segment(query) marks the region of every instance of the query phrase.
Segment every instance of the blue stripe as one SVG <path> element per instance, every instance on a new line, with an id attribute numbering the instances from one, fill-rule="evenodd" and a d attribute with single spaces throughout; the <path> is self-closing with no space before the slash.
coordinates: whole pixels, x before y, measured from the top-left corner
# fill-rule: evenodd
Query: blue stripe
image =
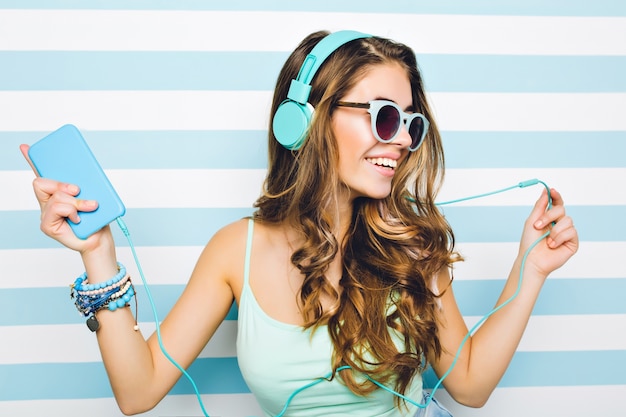
<path id="1" fill-rule="evenodd" d="M 267 131 L 250 131 L 231 130 L 227 131 L 81 131 L 93 152 L 104 169 L 264 169 L 267 165 Z M 12 170 L 29 169 L 19 150 L 19 144 L 33 144 L 50 132 L 29 132 L 0 132 L 0 170 Z"/>
<path id="2" fill-rule="evenodd" d="M 621 372 L 617 369 L 624 369 L 626 362 L 626 350 L 613 350 L 598 352 L 541 352 L 537 353 L 527 352 L 519 352 L 515 354 L 509 369 L 499 384 L 500 387 L 538 386 L 610 385 L 623 385 L 626 381 L 626 372 Z"/>
<path id="3" fill-rule="evenodd" d="M 440 0 L 435 2 L 427 0 L 400 0 L 382 2 L 378 0 L 319 0 L 312 2 L 297 2 L 286 0 L 263 1 L 253 0 L 233 0 L 226 2 L 208 2 L 204 0 L 178 0 L 174 2 L 167 0 L 135 0 L 131 2 L 124 0 L 92 0 L 88 2 L 81 0 L 31 0 L 27 2 L 20 0 L 0 0 L 0 8 L 33 9 L 81 9 L 182 10 L 255 10 L 278 11 L 306 11 L 398 13 L 452 14 L 555 16 L 626 16 L 626 6 L 621 0 L 597 0 L 590 2 L 583 0 L 554 0 L 547 2 L 543 0 L 530 0 L 523 2 L 515 0 L 504 0 L 500 1 L 486 0 L 468 2 L 463 0 Z"/>
<path id="4" fill-rule="evenodd" d="M 0 326 L 42 325 L 61 324 L 77 324 L 87 320 L 79 314 L 70 298 L 69 285 L 75 278 L 68 275 L 67 286 L 63 287 L 0 289 L 0 310 L 2 317 L 0 317 Z M 150 285 L 150 277 L 146 277 L 150 291 L 153 297 L 159 320 L 163 320 L 172 308 L 184 289 L 184 285 Z M 138 321 L 155 323 L 153 312 L 140 277 L 132 277 L 138 296 Z M 234 303 L 225 320 L 237 320 L 237 307 Z M 135 312 L 134 299 L 131 303 L 132 311 Z M 24 299 L 30 302 L 24 303 Z M 41 306 L 41 309 L 33 306 Z"/>
<path id="5" fill-rule="evenodd" d="M 621 168 L 626 167 L 626 131 L 615 131 L 611 132 L 442 132 L 447 168 L 479 168 Z"/>
<path id="6" fill-rule="evenodd" d="M 145 52 L 141 51 L 123 52 L 0 52 L 0 90 L 272 90 L 281 66 L 287 57 L 287 53 L 269 52 Z M 254 68 L 254 76 L 250 76 L 250 68 Z"/>
<path id="7" fill-rule="evenodd" d="M 227 224 L 252 214 L 253 209 L 208 208 L 204 209 L 138 209 L 128 209 L 124 218 L 135 246 L 204 246 L 209 238 L 220 228 Z M 515 242 L 519 240 L 521 228 L 535 201 L 529 201 L 529 207 L 506 206 L 500 207 L 445 207 L 443 211 L 454 230 L 458 242 Z M 623 241 L 626 236 L 626 222 L 622 221 L 626 213 L 626 206 L 568 206 L 568 212 L 575 220 L 581 241 Z M 58 248 L 58 244 L 41 233 L 39 229 L 39 211 L 0 211 L 0 249 Z M 124 237 L 114 224 L 113 228 L 118 246 L 128 246 Z M 158 234 L 155 230 L 155 225 L 159 225 Z"/>
<path id="8" fill-rule="evenodd" d="M 579 279 L 548 279 L 545 283 L 533 311 L 534 315 L 577 315 L 600 314 L 626 314 L 626 305 L 623 301 L 623 294 L 626 294 L 626 272 L 624 278 L 606 279 L 599 278 Z M 506 276 L 499 280 L 461 280 L 454 282 L 454 292 L 460 309 L 463 315 L 481 317 L 489 313 L 498 299 L 504 286 Z"/>
<path id="9" fill-rule="evenodd" d="M 499 55 L 418 55 L 418 62 L 423 74 L 426 89 L 430 92 L 506 92 L 510 93 L 531 92 L 553 93 L 616 92 L 626 91 L 626 80 L 623 75 L 626 71 L 626 56 L 539 56 Z"/>
<path id="10" fill-rule="evenodd" d="M 564 386 L 587 385 L 619 385 L 626 384 L 626 372 L 616 372 L 616 364 L 626 364 L 626 351 L 574 351 L 572 352 L 517 352 L 499 385 L 501 387 Z M 59 364 L 40 364 L 0 365 L 0 401 L 50 399 L 81 399 L 111 397 L 112 395 L 104 367 L 101 363 L 63 363 Z M 242 377 L 235 358 L 202 358 L 197 360 L 189 367 L 189 372 L 202 394 L 249 393 L 249 390 Z M 194 394 L 189 381 L 184 377 L 171 389 L 170 394 Z M 431 388 L 436 380 L 433 371 L 428 371 L 424 376 L 426 388 Z M 206 404 L 209 412 L 211 404 Z"/>
<path id="11" fill-rule="evenodd" d="M 267 165 L 267 137 L 265 131 L 82 131 L 85 138 L 104 169 L 264 169 Z M 626 168 L 626 131 L 608 132 L 444 132 L 442 133 L 446 156 L 446 167 L 454 169 L 467 168 Z M 32 144 L 50 132 L 0 132 L 0 170 L 25 170 L 29 169 L 18 148 L 21 143 Z"/>
<path id="12" fill-rule="evenodd" d="M 522 225 L 532 209 L 528 207 L 444 207 L 443 211 L 453 228 L 458 242 L 514 242 L 519 240 Z M 626 237 L 626 222 L 622 220 L 626 217 L 626 206 L 568 206 L 568 213 L 575 221 L 579 236 L 582 241 L 623 241 Z M 528 204 L 534 204 L 533 200 Z M 603 184 L 596 184 L 597 187 Z"/>
<path id="13" fill-rule="evenodd" d="M 579 279 L 547 279 L 533 312 L 537 315 L 578 315 L 601 314 L 626 314 L 626 303 L 623 303 L 623 294 L 626 294 L 626 276 L 622 278 L 604 279 L 599 278 Z M 79 315 L 69 298 L 69 287 L 55 287 L 51 288 L 25 288 L 0 290 L 0 326 L 68 324 L 80 323 L 85 320 Z M 488 313 L 497 300 L 504 285 L 504 279 L 500 280 L 463 280 L 454 283 L 455 296 L 462 313 L 467 316 L 482 316 Z M 164 319 L 184 289 L 184 285 L 150 285 L 150 277 L 147 278 L 160 320 Z M 142 285 L 137 285 L 139 312 L 138 317 L 141 322 L 154 322 L 152 311 Z M 237 308 L 234 304 L 226 319 L 237 320 Z M 73 282 L 73 278 L 68 276 L 67 283 Z M 134 283 L 140 283 L 139 277 L 135 277 Z"/>
<path id="14" fill-rule="evenodd" d="M 497 386 L 502 387 L 570 386 L 585 385 L 620 385 L 626 383 L 626 372 L 616 372 L 616 364 L 626 364 L 626 350 L 595 352 L 590 351 L 542 352 L 516 352 L 505 374 Z M 427 388 L 432 388 L 438 379 L 431 368 L 424 375 L 424 383 Z"/>
<path id="15" fill-rule="evenodd" d="M 37 364 L 0 365 L 0 401 L 22 400 L 86 398 L 111 397 L 112 392 L 102 363 L 50 364 L 43 363 Z"/>
<path id="16" fill-rule="evenodd" d="M 0 401 L 46 399 L 82 399 L 111 397 L 112 393 L 103 364 L 90 362 L 88 363 L 36 364 L 0 365 Z M 248 393 L 249 391 L 238 368 L 236 358 L 202 358 L 196 360 L 188 369 L 189 374 L 194 378 L 200 392 L 209 394 Z M 189 381 L 184 377 L 171 389 L 170 394 L 194 394 Z M 203 374 L 210 377 L 201 377 Z"/>
<path id="17" fill-rule="evenodd" d="M 221 227 L 251 214 L 253 209 L 223 208 L 214 209 L 129 209 L 124 217 L 125 222 L 128 226 L 133 242 L 137 246 L 204 246 L 208 240 Z M 37 211 L 0 211 L 0 249 L 51 248 L 59 248 L 59 244 L 41 233 L 39 229 L 39 215 Z M 117 226 L 112 225 L 117 244 L 121 246 L 128 246 L 126 239 Z M 159 223 L 159 232 L 155 233 L 155 226 Z"/>
<path id="18" fill-rule="evenodd" d="M 0 51 L 0 90 L 257 90 L 272 91 L 278 74 L 288 52 L 194 52 L 174 51 L 152 52 L 148 51 L 116 52 L 50 52 L 46 51 L 30 52 Z M 425 54 L 417 57 L 429 92 L 540 92 L 544 93 L 565 92 L 626 92 L 626 56 L 526 56 Z M 250 76 L 250 68 L 254 68 L 254 76 Z"/>

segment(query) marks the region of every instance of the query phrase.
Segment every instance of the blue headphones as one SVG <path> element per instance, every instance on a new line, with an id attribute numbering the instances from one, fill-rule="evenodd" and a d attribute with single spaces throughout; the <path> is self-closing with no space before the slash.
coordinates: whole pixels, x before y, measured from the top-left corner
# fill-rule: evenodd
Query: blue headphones
<path id="1" fill-rule="evenodd" d="M 371 35 L 355 31 L 339 31 L 328 35 L 320 41 L 306 57 L 300 69 L 296 79 L 292 79 L 286 100 L 280 104 L 273 118 L 272 126 L 274 135 L 279 143 L 284 147 L 290 150 L 298 150 L 304 143 L 314 110 L 312 105 L 308 103 L 311 87 L 310 83 L 318 70 L 326 59 L 338 48 L 346 43 L 356 39 L 371 37 Z"/>

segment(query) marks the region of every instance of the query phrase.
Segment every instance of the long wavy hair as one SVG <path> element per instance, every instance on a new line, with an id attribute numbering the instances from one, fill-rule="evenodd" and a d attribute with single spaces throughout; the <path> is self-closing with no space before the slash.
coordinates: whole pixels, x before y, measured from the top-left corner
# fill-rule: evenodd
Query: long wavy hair
<path id="1" fill-rule="evenodd" d="M 307 139 L 298 151 L 290 151 L 279 145 L 269 127 L 269 162 L 263 193 L 256 203 L 255 220 L 274 223 L 285 222 L 303 238 L 304 243 L 292 253 L 291 260 L 305 278 L 298 294 L 306 329 L 316 330 L 326 324 L 334 347 L 332 365 L 334 370 L 347 365 L 357 372 L 341 371 L 341 379 L 357 395 L 366 395 L 378 388 L 370 380 L 359 376 L 359 371 L 403 394 L 416 374 L 424 370 L 426 357 L 438 357 L 442 350 L 438 335 L 437 297 L 435 280 L 439 271 L 460 259 L 454 250 L 454 238 L 452 229 L 433 203 L 443 179 L 444 157 L 440 135 L 428 105 L 414 52 L 408 46 L 378 37 L 353 40 L 338 48 L 323 64 L 313 80 L 309 101 L 315 109 Z M 412 90 L 413 107 L 430 120 L 430 128 L 421 147 L 410 154 L 396 169 L 389 196 L 383 199 L 358 198 L 354 201 L 350 228 L 341 243 L 333 233 L 337 226 L 338 205 L 337 198 L 343 186 L 338 175 L 339 162 L 337 143 L 331 127 L 335 106 L 375 65 L 399 63 L 408 76 Z M 305 57 L 328 32 L 316 32 L 305 38 L 289 57 L 279 74 L 271 109 L 271 115 L 286 98 L 291 80 L 295 78 Z M 342 263 L 342 275 L 338 292 L 325 277 L 328 267 L 339 253 Z M 321 301 L 324 296 L 336 301 L 337 308 L 325 312 Z"/>

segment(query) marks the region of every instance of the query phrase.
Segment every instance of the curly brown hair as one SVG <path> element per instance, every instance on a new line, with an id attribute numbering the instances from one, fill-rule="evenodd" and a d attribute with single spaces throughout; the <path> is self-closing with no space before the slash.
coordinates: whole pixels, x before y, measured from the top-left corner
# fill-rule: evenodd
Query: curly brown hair
<path id="1" fill-rule="evenodd" d="M 285 222 L 304 238 L 305 243 L 294 251 L 291 261 L 305 277 L 298 295 L 306 327 L 315 330 L 326 323 L 334 346 L 333 370 L 347 365 L 387 385 L 392 384 L 397 392 L 404 393 L 417 373 L 424 370 L 425 358 L 440 356 L 442 349 L 438 336 L 437 301 L 433 281 L 440 270 L 460 259 L 454 250 L 454 237 L 450 226 L 435 205 L 435 197 L 443 180 L 444 158 L 440 135 L 428 105 L 414 52 L 404 45 L 378 36 L 351 41 L 338 48 L 323 64 L 313 80 L 309 101 L 315 109 L 305 143 L 296 151 L 287 150 L 277 142 L 269 126 L 269 163 L 263 194 L 256 202 L 255 220 L 274 223 Z M 338 173 L 338 150 L 331 123 L 335 104 L 376 65 L 398 63 L 406 70 L 412 90 L 413 108 L 430 120 L 430 128 L 421 147 L 411 154 L 396 168 L 389 197 L 379 200 L 361 197 L 354 201 L 350 228 L 341 243 L 334 235 L 338 210 L 336 199 L 342 186 Z M 286 98 L 291 80 L 295 78 L 307 54 L 328 32 L 309 34 L 288 58 L 279 75 L 271 109 L 272 115 Z M 366 395 L 378 388 L 369 379 L 357 378 L 353 372 L 342 372 L 341 379 L 355 394 Z M 324 276 L 339 252 L 342 260 L 342 274 L 339 293 Z M 323 296 L 338 301 L 338 309 L 324 312 L 321 300 Z"/>

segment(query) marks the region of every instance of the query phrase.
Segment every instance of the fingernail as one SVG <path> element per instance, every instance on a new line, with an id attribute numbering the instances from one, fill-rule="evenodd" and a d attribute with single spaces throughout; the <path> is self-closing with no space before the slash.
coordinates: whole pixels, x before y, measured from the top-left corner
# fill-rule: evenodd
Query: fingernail
<path id="1" fill-rule="evenodd" d="M 72 194 L 76 194 L 80 191 L 79 190 L 78 186 L 70 184 L 69 186 L 68 184 L 68 191 Z"/>
<path id="2" fill-rule="evenodd" d="M 541 228 L 543 226 L 543 222 L 540 220 L 539 220 L 535 222 L 534 225 L 537 228 Z"/>

